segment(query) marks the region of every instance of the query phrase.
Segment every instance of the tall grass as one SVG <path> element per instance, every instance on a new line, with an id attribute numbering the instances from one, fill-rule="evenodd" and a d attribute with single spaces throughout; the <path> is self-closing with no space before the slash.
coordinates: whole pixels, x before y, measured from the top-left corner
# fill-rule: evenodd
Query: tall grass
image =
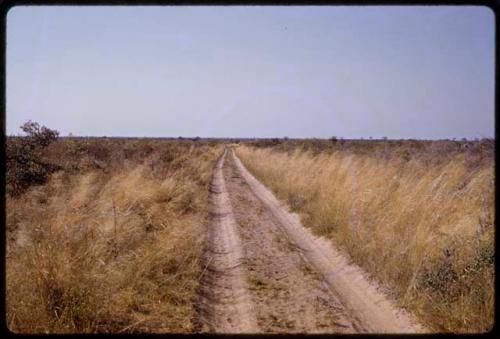
<path id="1" fill-rule="evenodd" d="M 51 175 L 46 185 L 32 187 L 20 197 L 7 197 L 7 229 L 6 294 L 7 322 L 10 330 L 17 333 L 172 332 L 188 332 L 192 330 L 194 313 L 193 304 L 201 272 L 199 261 L 201 256 L 207 200 L 207 187 L 214 161 L 220 152 L 219 148 L 199 144 L 138 140 L 87 140 L 76 139 L 58 141 L 46 155 L 65 169 Z"/>
<path id="2" fill-rule="evenodd" d="M 249 170 L 301 215 L 302 221 L 315 232 L 330 238 L 349 255 L 351 259 L 391 289 L 401 306 L 409 308 L 435 331 L 472 332 L 484 332 L 492 328 L 494 311 L 494 173 L 492 157 L 478 160 L 471 166 L 471 154 L 428 151 L 409 153 L 403 142 L 400 147 L 382 148 L 383 153 L 339 150 L 331 152 L 315 152 L 292 146 L 283 151 L 272 148 L 238 147 L 237 153 Z"/>

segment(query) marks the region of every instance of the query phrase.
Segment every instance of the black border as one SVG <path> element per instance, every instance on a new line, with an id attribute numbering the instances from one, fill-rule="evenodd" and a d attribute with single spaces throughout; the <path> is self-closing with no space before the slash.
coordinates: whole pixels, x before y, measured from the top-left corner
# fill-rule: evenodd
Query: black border
<path id="1" fill-rule="evenodd" d="M 5 220 L 6 216 L 5 209 L 5 179 L 6 103 L 6 26 L 8 10 L 16 6 L 131 6 L 203 5 L 219 6 L 224 5 L 259 5 L 285 6 L 289 5 L 300 6 L 329 6 L 333 5 L 352 6 L 444 6 L 481 6 L 489 7 L 495 15 L 495 150 L 497 146 L 498 132 L 498 102 L 500 97 L 497 85 L 499 78 L 499 36 L 497 12 L 500 7 L 500 0 L 475 0 L 430 1 L 416 0 L 412 1 L 396 0 L 379 1 L 375 0 L 324 0 L 306 1 L 294 0 L 276 1 L 212 0 L 207 2 L 198 0 L 182 1 L 176 0 L 172 1 L 146 0 L 142 1 L 122 0 L 82 0 L 78 1 L 72 0 L 67 1 L 59 0 L 0 0 L 0 43 L 2 47 L 0 53 L 0 78 L 1 84 L 0 109 L 1 113 L 0 124 L 2 142 L 1 153 L 2 161 L 1 162 L 2 184 L 0 188 L 1 202 L 1 218 L 4 228 L 1 239 L 1 247 L 4 259 L 0 261 L 0 268 L 3 274 L 1 289 L 2 294 L 0 328 L 3 337 L 21 337 L 48 336 L 43 334 L 17 334 L 9 331 L 6 321 L 5 289 L 6 283 L 5 267 L 6 245 Z M 491 332 L 479 334 L 458 334 L 446 333 L 397 335 L 393 334 L 366 334 L 338 335 L 344 337 L 349 336 L 377 338 L 384 337 L 390 337 L 394 338 L 415 336 L 422 337 L 487 337 L 500 338 L 497 322 L 498 293 L 495 293 L 495 322 Z M 222 337 L 226 338 L 235 337 L 245 338 L 258 337 L 271 337 L 271 335 L 224 335 L 198 334 L 109 334 L 113 336 L 146 336 L 189 337 L 194 336 L 207 337 Z M 272 337 L 303 337 L 330 338 L 337 335 L 316 335 L 284 334 L 282 335 L 272 335 Z M 96 334 L 47 334 L 59 336 L 91 336 Z M 496 152 L 495 153 L 495 177 L 498 173 Z M 498 183 L 495 179 L 495 199 L 497 199 Z M 495 232 L 495 249 L 498 244 L 498 232 Z M 495 292 L 497 292 L 498 281 L 495 274 Z M 498 271 L 497 260 L 495 260 L 495 270 Z M 496 212 L 494 218 L 496 227 Z"/>

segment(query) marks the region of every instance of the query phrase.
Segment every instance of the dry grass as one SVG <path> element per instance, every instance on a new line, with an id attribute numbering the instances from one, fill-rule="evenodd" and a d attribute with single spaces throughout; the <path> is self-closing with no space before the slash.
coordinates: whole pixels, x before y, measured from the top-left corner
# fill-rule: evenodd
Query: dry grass
<path id="1" fill-rule="evenodd" d="M 94 140 L 72 139 L 59 141 L 50 147 L 47 157 L 65 169 L 52 174 L 45 185 L 32 187 L 18 198 L 7 197 L 7 232 L 6 291 L 7 323 L 10 330 L 19 333 L 172 332 L 188 332 L 192 330 L 193 304 L 201 271 L 199 263 L 204 236 L 203 227 L 207 203 L 207 187 L 215 159 L 220 153 L 220 147 L 210 147 L 201 143 L 146 140 Z"/>
<path id="2" fill-rule="evenodd" d="M 361 145 L 345 142 L 325 151 L 287 143 L 271 147 L 260 148 L 244 146 L 238 148 L 237 153 L 249 170 L 299 213 L 305 225 L 317 233 L 331 238 L 358 264 L 384 284 L 390 286 L 401 306 L 408 307 L 435 331 L 472 332 L 484 332 L 492 329 L 494 318 L 494 165 L 492 145 L 471 145 L 484 151 L 480 154 L 472 152 L 470 147 L 455 147 L 455 143 L 400 142 L 396 144 L 368 142 Z M 454 151 L 447 151 L 445 147 L 451 147 Z"/>

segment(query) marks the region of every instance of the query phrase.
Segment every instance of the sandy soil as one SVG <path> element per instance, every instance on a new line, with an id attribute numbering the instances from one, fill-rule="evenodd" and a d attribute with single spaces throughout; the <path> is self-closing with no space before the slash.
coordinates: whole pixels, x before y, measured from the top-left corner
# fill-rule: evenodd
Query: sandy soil
<path id="1" fill-rule="evenodd" d="M 225 151 L 216 164 L 210 187 L 210 221 L 208 225 L 208 237 L 202 262 L 204 268 L 201 280 L 200 298 L 196 305 L 198 310 L 197 331 L 206 332 L 231 333 L 254 333 L 258 331 L 250 299 L 248 295 L 248 287 L 243 266 L 245 258 L 237 231 L 235 221 L 222 172 L 222 167 L 226 153 Z"/>
<path id="2" fill-rule="evenodd" d="M 367 276 L 360 268 L 348 262 L 329 240 L 315 236 L 301 224 L 297 215 L 289 212 L 287 206 L 279 202 L 270 191 L 248 172 L 231 149 L 225 151 L 215 166 L 210 192 L 211 205 L 205 254 L 203 260 L 204 267 L 198 304 L 198 331 L 224 333 L 405 333 L 425 332 L 423 328 L 403 310 L 396 308 L 394 304 Z"/>

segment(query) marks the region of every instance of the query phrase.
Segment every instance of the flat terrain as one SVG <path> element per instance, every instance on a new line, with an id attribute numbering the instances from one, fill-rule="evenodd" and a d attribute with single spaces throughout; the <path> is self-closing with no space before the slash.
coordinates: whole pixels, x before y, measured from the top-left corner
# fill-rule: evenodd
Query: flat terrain
<path id="1" fill-rule="evenodd" d="M 134 138 L 58 138 L 36 130 L 30 137 L 7 138 L 6 255 L 6 317 L 9 330 L 20 333 L 356 333 L 485 332 L 492 328 L 494 311 L 494 143 L 490 140 L 473 141 L 357 140 L 173 140 Z"/>

